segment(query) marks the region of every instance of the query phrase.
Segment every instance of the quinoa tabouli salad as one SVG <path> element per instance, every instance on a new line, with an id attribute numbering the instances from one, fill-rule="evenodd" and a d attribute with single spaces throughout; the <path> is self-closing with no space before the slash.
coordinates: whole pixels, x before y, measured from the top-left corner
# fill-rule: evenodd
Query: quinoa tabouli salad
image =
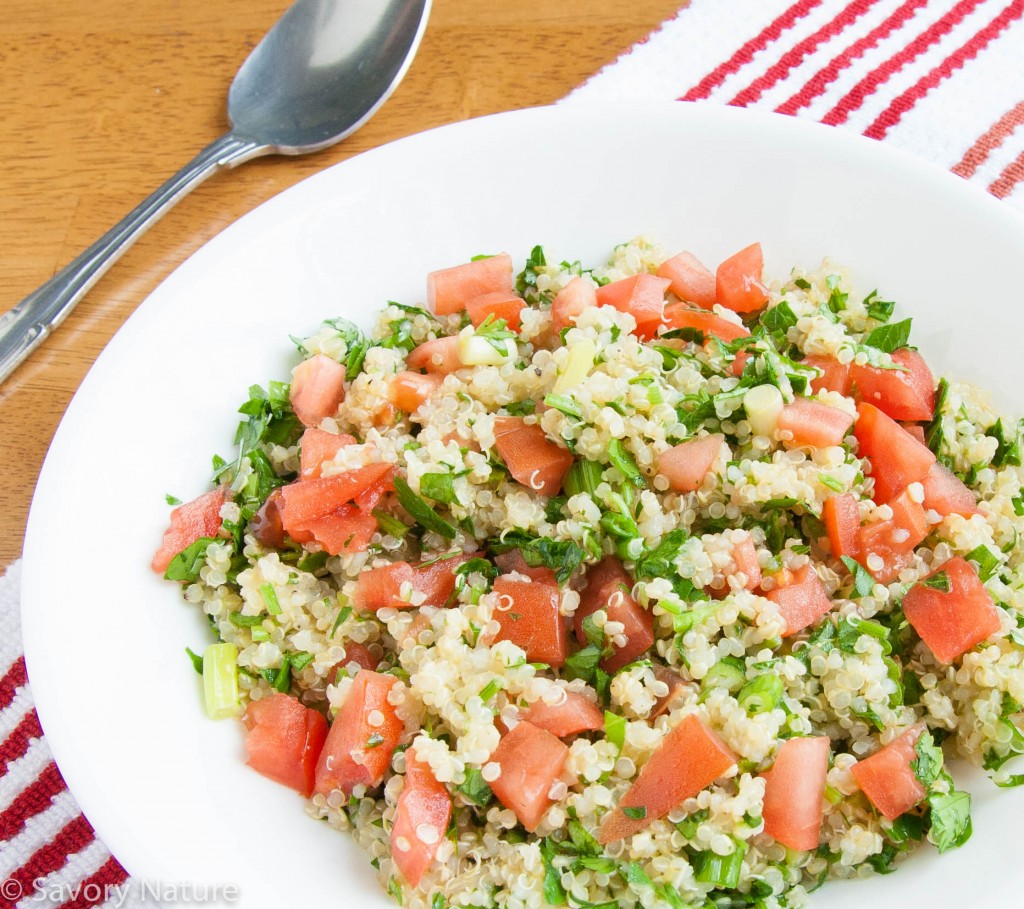
<path id="1" fill-rule="evenodd" d="M 1024 597 L 1018 534 L 1024 524 L 1020 424 L 997 414 L 983 393 L 950 377 L 936 380 L 891 301 L 854 292 L 849 276 L 830 264 L 768 282 L 757 243 L 709 270 L 688 251 L 670 257 L 644 238 L 617 247 L 603 266 L 552 260 L 537 246 L 519 271 L 508 254 L 483 256 L 427 274 L 423 306 L 388 302 L 369 335 L 339 317 L 296 342 L 301 358 L 289 381 L 251 387 L 231 459 L 214 458 L 214 489 L 175 509 L 153 566 L 205 613 L 217 641 L 193 654 L 211 718 L 241 717 L 249 766 L 306 797 L 307 813 L 355 836 L 387 891 L 405 907 L 799 907 L 825 880 L 891 872 L 915 848 L 946 852 L 971 837 L 971 796 L 956 786 L 944 762 L 957 757 L 984 768 L 997 787 L 1024 783 L 1011 760 L 1024 750 Z"/>

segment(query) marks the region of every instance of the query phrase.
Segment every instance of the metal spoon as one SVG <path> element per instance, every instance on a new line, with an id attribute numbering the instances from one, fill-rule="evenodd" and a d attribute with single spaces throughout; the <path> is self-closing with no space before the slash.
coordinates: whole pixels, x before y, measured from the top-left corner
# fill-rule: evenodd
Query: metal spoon
<path id="1" fill-rule="evenodd" d="M 212 174 L 267 154 L 297 155 L 324 149 L 353 133 L 369 119 L 398 86 L 414 56 L 429 15 L 432 0 L 297 0 L 252 52 L 238 72 L 228 94 L 228 112 L 231 130 L 206 148 L 69 265 L 0 318 L 0 384 L 50 334 L 121 254 L 177 201 Z"/>

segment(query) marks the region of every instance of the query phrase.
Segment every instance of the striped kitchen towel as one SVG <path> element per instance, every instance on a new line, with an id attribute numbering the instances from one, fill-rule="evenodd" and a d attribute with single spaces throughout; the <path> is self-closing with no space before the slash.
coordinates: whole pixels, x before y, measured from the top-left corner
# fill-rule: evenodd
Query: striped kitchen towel
<path id="1" fill-rule="evenodd" d="M 695 0 L 662 28 L 571 94 L 566 101 L 619 102 L 633 98 L 703 100 L 799 116 L 855 131 L 916 154 L 942 166 L 1024 211 L 1024 0 L 706 0 Z"/>
<path id="2" fill-rule="evenodd" d="M 662 28 L 568 96 L 567 101 L 616 102 L 638 98 L 700 100 L 773 110 L 860 132 L 931 160 L 1024 210 L 1024 0 L 695 0 Z M 107 909 L 145 905 L 127 887 L 127 874 L 97 839 L 66 789 L 42 737 L 26 678 L 18 624 L 19 565 L 14 564 L 0 581 L 0 909 L 46 906 L 81 909 L 102 904 Z"/>

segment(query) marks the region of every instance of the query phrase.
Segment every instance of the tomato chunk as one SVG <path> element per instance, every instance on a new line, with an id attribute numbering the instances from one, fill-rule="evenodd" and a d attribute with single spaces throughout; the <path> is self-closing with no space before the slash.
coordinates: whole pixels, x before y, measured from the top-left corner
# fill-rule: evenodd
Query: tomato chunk
<path id="1" fill-rule="evenodd" d="M 757 588 L 762 582 L 762 573 L 757 554 L 756 547 L 751 536 L 747 533 L 740 542 L 733 544 L 732 553 L 733 559 L 736 565 L 736 571 L 745 575 L 746 579 L 744 588 L 750 590 Z"/>
<path id="2" fill-rule="evenodd" d="M 666 292 L 670 283 L 668 279 L 645 273 L 641 273 L 611 283 L 598 288 L 596 292 L 598 305 L 610 305 L 619 311 L 631 314 L 637 322 L 636 333 L 642 338 L 651 338 L 656 334 L 658 327 L 662 324 Z"/>
<path id="3" fill-rule="evenodd" d="M 391 379 L 388 390 L 389 401 L 398 409 L 407 413 L 413 413 L 433 394 L 442 383 L 443 379 L 440 375 L 432 374 L 422 374 L 410 371 L 401 371 Z"/>
<path id="4" fill-rule="evenodd" d="M 809 355 L 802 360 L 802 365 L 813 366 L 822 371 L 822 375 L 815 379 L 811 380 L 811 389 L 815 394 L 823 390 L 830 391 L 835 391 L 847 396 L 850 394 L 852 383 L 850 372 L 850 365 L 841 363 L 833 357 L 818 355 Z"/>
<path id="5" fill-rule="evenodd" d="M 921 482 L 924 489 L 924 508 L 933 510 L 943 516 L 958 514 L 966 517 L 980 513 L 974 493 L 957 477 L 936 460 Z"/>
<path id="6" fill-rule="evenodd" d="M 681 304 L 672 304 L 665 309 L 665 322 L 667 327 L 673 329 L 690 329 L 701 332 L 706 338 L 713 337 L 727 343 L 750 336 L 749 330 L 714 313 Z"/>
<path id="7" fill-rule="evenodd" d="M 296 790 L 308 798 L 313 790 L 316 765 L 328 733 L 327 722 L 320 713 L 303 705 L 296 699 L 280 692 L 269 697 L 250 702 L 242 718 L 248 730 L 245 741 L 246 763 L 262 775 Z"/>
<path id="8" fill-rule="evenodd" d="M 917 741 L 924 730 L 924 724 L 916 724 L 869 757 L 859 761 L 850 768 L 859 787 L 878 811 L 892 821 L 922 801 L 926 794 L 925 789 L 914 773 L 910 763 L 917 758 L 915 748 Z"/>
<path id="9" fill-rule="evenodd" d="M 762 816 L 764 820 L 764 832 L 791 849 L 803 851 L 817 849 L 819 842 L 831 740 L 826 736 L 805 736 L 787 739 L 778 751 L 773 766 L 763 775 L 766 781 Z"/>
<path id="10" fill-rule="evenodd" d="M 501 626 L 494 642 L 505 640 L 510 641 L 523 649 L 529 662 L 545 662 L 554 668 L 561 668 L 568 655 L 568 640 L 565 620 L 559 612 L 559 593 L 557 587 L 538 581 L 519 581 L 507 576 L 500 576 L 494 581 L 493 591 L 498 601 L 492 617 Z"/>
<path id="11" fill-rule="evenodd" d="M 858 560 L 882 584 L 891 583 L 911 561 L 911 552 L 926 538 L 928 527 L 925 511 L 920 504 L 911 499 L 908 490 L 904 491 L 888 503 L 894 512 L 891 519 L 863 526 L 858 531 Z"/>
<path id="12" fill-rule="evenodd" d="M 601 661 L 600 667 L 611 674 L 637 659 L 654 644 L 653 616 L 633 598 L 630 592 L 633 581 L 616 556 L 608 556 L 590 570 L 586 587 L 582 593 L 580 603 L 573 617 L 575 635 L 579 643 L 584 646 L 588 643 L 583 624 L 584 619 L 600 609 L 605 610 L 608 621 L 622 623 L 624 628 L 625 645 L 615 646 L 612 654 Z"/>
<path id="13" fill-rule="evenodd" d="M 606 844 L 635 834 L 708 786 L 736 764 L 736 757 L 713 730 L 709 729 L 696 715 L 690 714 L 664 738 L 658 748 L 641 768 L 638 777 L 621 799 L 618 806 L 603 817 L 598 836 L 599 843 Z M 624 809 L 644 809 L 630 812 L 633 817 L 626 814 Z"/>
<path id="14" fill-rule="evenodd" d="M 363 669 L 355 676 L 349 694 L 330 727 L 326 741 L 316 766 L 315 779 L 315 792 L 326 796 L 334 789 L 339 789 L 350 796 L 355 786 L 361 784 L 371 788 L 380 784 L 390 764 L 391 758 L 404 729 L 403 723 L 388 700 L 389 693 L 398 680 L 394 677 Z"/>
<path id="15" fill-rule="evenodd" d="M 541 495 L 556 495 L 560 489 L 564 478 L 573 462 L 573 456 L 569 451 L 549 439 L 543 429 L 537 424 L 526 424 L 522 417 L 500 417 L 495 420 L 495 448 L 516 481 Z"/>
<path id="16" fill-rule="evenodd" d="M 874 481 L 874 501 L 879 504 L 887 503 L 911 483 L 923 480 L 937 457 L 924 445 L 912 436 L 896 422 L 871 404 L 862 402 L 858 406 L 858 417 L 854 427 L 854 433 L 858 441 L 859 455 L 868 459 L 871 465 L 871 475 Z"/>
<path id="17" fill-rule="evenodd" d="M 552 569 L 542 566 L 530 566 L 519 550 L 515 549 L 495 556 L 494 562 L 501 571 L 506 574 L 514 572 L 525 575 L 535 581 L 539 581 L 554 586 L 558 586 L 556 575 Z"/>
<path id="18" fill-rule="evenodd" d="M 817 575 L 809 563 L 793 572 L 788 583 L 774 587 L 763 595 L 775 603 L 787 624 L 783 637 L 788 637 L 815 623 L 832 609 L 832 605 Z"/>
<path id="19" fill-rule="evenodd" d="M 340 449 L 348 445 L 355 444 L 356 440 L 353 436 L 343 433 L 336 434 L 313 427 L 305 429 L 300 441 L 300 477 L 304 479 L 320 477 L 323 463 L 333 459 Z"/>
<path id="20" fill-rule="evenodd" d="M 935 404 L 935 383 L 930 369 L 917 351 L 903 348 L 892 353 L 892 359 L 901 369 L 885 369 L 864 365 L 852 365 L 850 374 L 860 400 L 871 403 L 896 421 L 924 421 L 933 419 Z"/>
<path id="21" fill-rule="evenodd" d="M 280 514 L 280 506 L 282 493 L 280 488 L 275 488 L 266 498 L 251 520 L 247 528 L 261 545 L 265 547 L 278 549 L 285 548 L 285 533 Z"/>
<path id="22" fill-rule="evenodd" d="M 828 535 L 833 556 L 837 559 L 846 556 L 856 558 L 859 552 L 858 533 L 860 526 L 859 511 L 856 499 L 850 492 L 830 497 L 824 502 L 822 508 L 822 516 Z"/>
<path id="23" fill-rule="evenodd" d="M 173 558 L 201 538 L 218 536 L 221 525 L 220 510 L 226 499 L 226 489 L 219 487 L 175 508 L 170 515 L 170 525 L 164 533 L 161 545 L 154 555 L 151 564 L 152 569 L 160 574 L 164 574 Z"/>
<path id="24" fill-rule="evenodd" d="M 662 263 L 657 272 L 658 276 L 669 280 L 669 287 L 680 299 L 694 303 L 706 309 L 711 309 L 716 302 L 715 289 L 715 277 L 691 252 L 683 251 Z"/>
<path id="25" fill-rule="evenodd" d="M 504 320 L 508 329 L 515 332 L 519 332 L 521 325 L 521 313 L 526 304 L 522 298 L 512 292 L 496 291 L 471 298 L 466 303 L 466 310 L 473 325 L 478 327 L 489 317 Z"/>
<path id="26" fill-rule="evenodd" d="M 554 735 L 529 723 L 521 721 L 509 732 L 503 736 L 490 760 L 500 767 L 500 776 L 490 784 L 495 795 L 504 806 L 512 810 L 528 832 L 533 832 L 553 801 L 549 795 L 552 786 L 562 773 L 569 754 L 568 747 Z"/>
<path id="27" fill-rule="evenodd" d="M 667 478 L 672 489 L 681 492 L 692 492 L 699 488 L 704 482 L 721 452 L 724 435 L 717 433 L 685 441 L 662 453 L 658 460 L 658 472 Z"/>
<path id="28" fill-rule="evenodd" d="M 503 253 L 432 272 L 427 275 L 427 306 L 433 313 L 440 315 L 449 315 L 465 309 L 466 301 L 484 294 L 498 292 L 513 293 L 513 259 L 507 254 Z"/>
<path id="29" fill-rule="evenodd" d="M 990 594 L 971 565 L 961 557 L 957 556 L 949 560 L 908 591 L 903 601 L 903 608 L 907 619 L 939 661 L 948 664 L 1000 629 L 1001 625 L 999 614 Z M 939 589 L 941 575 L 945 575 L 947 590 Z"/>
<path id="30" fill-rule="evenodd" d="M 531 704 L 521 715 L 520 719 L 561 738 L 587 731 L 601 730 L 604 725 L 604 715 L 602 710 L 591 700 L 579 692 L 564 690 L 566 698 L 554 706 L 540 699 Z"/>
<path id="31" fill-rule="evenodd" d="M 763 264 L 763 253 L 760 243 L 755 243 L 736 253 L 721 263 L 718 267 L 715 278 L 717 303 L 736 312 L 752 312 L 763 308 L 768 302 L 769 297 L 767 288 L 762 282 Z"/>
<path id="32" fill-rule="evenodd" d="M 667 667 L 655 665 L 652 670 L 657 680 L 664 683 L 668 688 L 667 693 L 657 699 L 648 716 L 651 721 L 667 712 L 676 698 L 685 691 L 688 683 L 678 674 Z"/>
<path id="33" fill-rule="evenodd" d="M 580 276 L 574 276 L 555 296 L 551 308 L 552 329 L 556 334 L 574 325 L 577 317 L 589 308 L 598 305 L 596 287 L 592 282 Z"/>
<path id="34" fill-rule="evenodd" d="M 390 841 L 393 861 L 407 882 L 414 888 L 418 886 L 426 869 L 433 860 L 446 832 L 452 813 L 452 800 L 444 784 L 438 782 L 429 766 L 408 752 L 404 787 L 397 800 Z"/>
<path id="35" fill-rule="evenodd" d="M 367 646 L 358 642 L 347 640 L 344 642 L 345 658 L 334 667 L 336 671 L 353 663 L 364 669 L 375 670 L 380 663 Z"/>
<path id="36" fill-rule="evenodd" d="M 420 606 L 442 607 L 448 605 L 448 601 L 454 591 L 456 581 L 455 570 L 472 556 L 461 555 L 416 566 L 404 561 L 397 561 L 375 568 L 365 569 L 360 573 L 352 599 L 353 607 L 361 610 L 374 611 L 387 607 L 402 609 Z"/>
<path id="37" fill-rule="evenodd" d="M 345 397 L 345 387 L 346 369 L 340 363 L 322 354 L 317 354 L 301 363 L 293 370 L 290 391 L 290 401 L 296 415 L 305 426 L 318 426 L 323 419 L 334 416 Z"/>
<path id="38" fill-rule="evenodd" d="M 445 336 L 423 342 L 411 351 L 407 358 L 407 364 L 411 370 L 424 369 L 427 373 L 444 376 L 465 367 L 458 353 L 458 336 Z"/>
<path id="39" fill-rule="evenodd" d="M 783 444 L 787 447 L 825 447 L 841 445 L 854 420 L 853 416 L 845 411 L 806 397 L 796 396 L 792 403 L 785 405 L 778 418 L 777 427 L 780 432 L 788 432 L 792 438 L 784 439 Z"/>

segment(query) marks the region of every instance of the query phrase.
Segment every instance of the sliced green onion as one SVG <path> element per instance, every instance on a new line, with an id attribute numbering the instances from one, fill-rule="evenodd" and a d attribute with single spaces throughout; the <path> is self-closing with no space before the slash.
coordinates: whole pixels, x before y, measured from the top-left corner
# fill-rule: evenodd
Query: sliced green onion
<path id="1" fill-rule="evenodd" d="M 205 706 L 208 716 L 212 719 L 221 719 L 236 716 L 238 712 L 237 651 L 235 645 L 228 643 L 210 644 L 205 650 L 202 659 Z"/>
<path id="2" fill-rule="evenodd" d="M 621 539 L 617 541 L 615 547 L 616 553 L 620 559 L 627 561 L 635 561 L 641 557 L 644 551 L 644 543 L 641 538 L 637 537 L 632 539 Z"/>
<path id="3" fill-rule="evenodd" d="M 582 419 L 582 413 L 575 401 L 565 395 L 550 393 L 544 397 L 544 403 L 548 406 L 561 412 L 563 415 L 577 419 Z"/>
<path id="4" fill-rule="evenodd" d="M 637 806 L 633 807 L 626 807 L 622 808 L 623 814 L 630 819 L 639 820 L 646 818 L 647 812 L 647 808 L 644 806 Z"/>
<path id="5" fill-rule="evenodd" d="M 496 678 L 490 681 L 480 692 L 480 698 L 485 703 L 493 697 L 505 687 L 503 683 L 500 679 Z"/>
<path id="6" fill-rule="evenodd" d="M 406 524 L 379 508 L 375 508 L 372 512 L 378 523 L 379 528 L 385 533 L 397 539 L 403 539 L 410 527 Z"/>
<path id="7" fill-rule="evenodd" d="M 426 501 L 413 491 L 404 478 L 396 476 L 393 481 L 400 503 L 418 523 L 426 529 L 435 532 L 449 540 L 454 539 L 457 532 L 456 528 L 441 517 Z"/>
<path id="8" fill-rule="evenodd" d="M 737 699 L 739 703 L 746 711 L 750 715 L 767 712 L 773 709 L 781 702 L 784 692 L 784 686 L 780 677 L 774 673 L 767 673 L 754 678 L 747 683 L 740 689 Z"/>
<path id="9" fill-rule="evenodd" d="M 265 642 L 270 640 L 270 633 L 261 627 L 255 627 L 251 629 L 250 634 L 252 641 L 257 642 Z"/>
<path id="10" fill-rule="evenodd" d="M 282 611 L 276 592 L 272 584 L 268 582 L 260 586 L 259 589 L 269 615 L 279 615 Z"/>
<path id="11" fill-rule="evenodd" d="M 264 620 L 263 615 L 247 616 L 236 611 L 229 614 L 229 619 L 236 627 L 243 628 L 251 628 L 260 626 Z"/>
<path id="12" fill-rule="evenodd" d="M 634 539 L 639 537 L 639 530 L 635 521 L 629 516 L 616 512 L 606 512 L 601 518 L 600 525 L 609 535 L 618 539 Z"/>
<path id="13" fill-rule="evenodd" d="M 696 880 L 704 883 L 708 883 L 719 889 L 734 889 L 739 885 L 743 859 L 746 851 L 746 844 L 736 843 L 736 849 L 731 855 L 721 856 L 709 850 L 700 852 L 695 855 L 693 860 Z"/>
<path id="14" fill-rule="evenodd" d="M 727 656 L 712 666 L 702 680 L 701 685 L 702 689 L 709 692 L 719 688 L 727 690 L 731 693 L 739 691 L 746 682 L 745 670 L 742 664 L 738 659 Z"/>
<path id="15" fill-rule="evenodd" d="M 602 479 L 602 470 L 600 465 L 595 462 L 582 459 L 575 462 L 566 476 L 563 486 L 565 493 L 571 496 L 584 492 L 592 496 L 596 494 L 596 490 Z"/>
<path id="16" fill-rule="evenodd" d="M 644 477 L 633 456 L 624 445 L 620 439 L 614 439 L 609 443 L 608 450 L 609 460 L 630 482 L 639 487 L 646 485 Z"/>

